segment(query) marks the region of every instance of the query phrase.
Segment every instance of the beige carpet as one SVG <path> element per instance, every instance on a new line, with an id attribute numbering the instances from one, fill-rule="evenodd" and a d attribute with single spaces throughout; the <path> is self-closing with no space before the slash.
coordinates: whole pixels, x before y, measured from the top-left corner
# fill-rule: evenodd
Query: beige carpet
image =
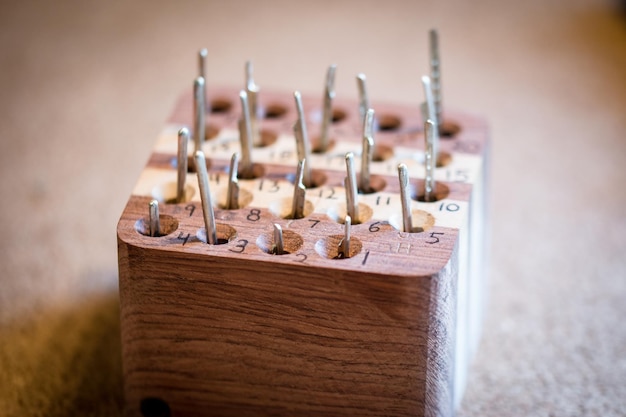
<path id="1" fill-rule="evenodd" d="M 441 32 L 445 105 L 484 115 L 491 122 L 493 143 L 491 187 L 492 231 L 490 298 L 484 335 L 460 412 L 461 416 L 626 416 L 626 56 L 626 19 L 612 2 L 530 0 L 522 2 L 487 1 L 463 2 L 390 1 L 242 2 L 74 1 L 63 2 L 3 1 L 0 7 L 0 193 L 3 198 L 0 247 L 0 416 L 120 415 L 121 371 L 117 285 L 116 222 L 163 123 L 181 91 L 189 87 L 195 72 L 195 53 L 201 46 L 209 47 L 209 84 L 242 84 L 244 60 L 253 58 L 260 87 L 320 94 L 326 65 L 338 63 L 338 95 L 355 95 L 355 73 L 367 73 L 371 98 L 417 103 L 421 98 L 419 76 L 426 71 L 426 32 L 436 26 Z"/>

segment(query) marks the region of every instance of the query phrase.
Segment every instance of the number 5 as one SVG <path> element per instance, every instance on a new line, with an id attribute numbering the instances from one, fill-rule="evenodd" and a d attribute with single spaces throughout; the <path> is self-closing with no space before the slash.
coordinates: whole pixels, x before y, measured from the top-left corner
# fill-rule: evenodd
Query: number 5
<path id="1" fill-rule="evenodd" d="M 427 239 L 426 243 L 431 244 L 435 244 L 441 241 L 440 240 L 437 236 L 434 235 L 444 235 L 444 233 L 442 232 L 431 232 L 430 234 L 430 238 L 435 239 L 432 241 L 428 241 Z"/>

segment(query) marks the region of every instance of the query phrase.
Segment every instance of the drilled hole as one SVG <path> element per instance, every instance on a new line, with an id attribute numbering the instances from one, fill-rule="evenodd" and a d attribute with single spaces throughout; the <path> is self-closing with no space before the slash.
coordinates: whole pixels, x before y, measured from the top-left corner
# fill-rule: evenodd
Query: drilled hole
<path id="1" fill-rule="evenodd" d="M 322 186 L 326 183 L 327 179 L 327 176 L 321 171 L 313 169 L 311 175 L 311 183 L 309 187 L 306 188 L 308 189 L 312 189 L 317 188 Z"/>
<path id="2" fill-rule="evenodd" d="M 221 129 L 217 126 L 208 122 L 205 125 L 205 141 L 207 141 L 217 137 Z"/>
<path id="3" fill-rule="evenodd" d="M 383 114 L 378 117 L 378 131 L 394 131 L 400 128 L 402 123 L 400 118 L 396 116 L 388 114 Z"/>
<path id="4" fill-rule="evenodd" d="M 370 194 L 382 191 L 386 186 L 386 182 L 382 177 L 378 176 L 371 176 L 370 179 L 369 187 L 367 189 L 363 189 L 359 188 L 359 192 L 363 194 Z"/>
<path id="5" fill-rule="evenodd" d="M 437 156 L 437 162 L 436 166 L 437 168 L 444 167 L 451 163 L 452 159 L 452 155 L 446 152 L 439 152 Z"/>
<path id="6" fill-rule="evenodd" d="M 298 252 L 303 244 L 303 238 L 297 233 L 290 230 L 285 230 L 283 227 L 283 246 L 284 250 L 283 255 L 285 255 Z M 273 233 L 267 232 L 261 234 L 257 239 L 256 244 L 260 249 L 269 254 L 274 255 L 275 253 L 275 244 L 273 238 Z"/>
<path id="7" fill-rule="evenodd" d="M 435 186 L 434 197 L 431 202 L 439 201 L 446 198 L 449 194 L 449 188 L 444 184 L 440 182 L 436 182 Z M 412 199 L 418 201 L 422 202 L 426 202 L 424 194 L 424 180 L 419 180 L 416 185 L 415 191 L 412 195 Z"/>
<path id="8" fill-rule="evenodd" d="M 332 111 L 332 123 L 337 123 L 342 121 L 347 117 L 347 113 L 343 110 L 338 108 L 333 108 Z"/>
<path id="9" fill-rule="evenodd" d="M 313 153 L 317 153 L 318 154 L 328 152 L 335 146 L 336 142 L 334 139 L 329 139 L 328 142 L 327 148 L 324 150 L 320 148 L 320 137 L 318 136 L 313 139 L 312 143 L 313 143 L 312 149 Z"/>
<path id="10" fill-rule="evenodd" d="M 216 225 L 217 245 L 221 245 L 226 244 L 237 236 L 236 229 L 228 225 L 219 223 Z M 196 236 L 201 242 L 207 243 L 207 235 L 204 227 L 197 231 Z"/>
<path id="11" fill-rule="evenodd" d="M 225 98 L 217 98 L 213 100 L 212 100 L 210 105 L 210 109 L 211 113 L 225 113 L 230 111 L 232 107 L 232 102 L 229 100 Z"/>
<path id="12" fill-rule="evenodd" d="M 172 233 L 177 230 L 178 226 L 178 221 L 174 217 L 167 215 L 159 215 L 159 232 L 156 237 L 166 236 Z M 135 230 L 139 233 L 145 236 L 150 236 L 150 222 L 149 217 L 143 217 L 135 222 Z"/>
<path id="13" fill-rule="evenodd" d="M 159 398 L 153 397 L 149 397 L 141 400 L 140 404 L 140 408 L 141 414 L 145 417 L 170 417 L 171 413 L 168 403 L 163 400 Z"/>
<path id="14" fill-rule="evenodd" d="M 249 191 L 240 187 L 238 198 L 237 205 L 236 209 L 240 209 L 246 207 L 252 202 L 253 198 L 253 194 Z M 228 193 L 225 188 L 220 194 L 219 201 L 219 207 L 222 209 L 228 209 L 227 204 Z"/>
<path id="15" fill-rule="evenodd" d="M 351 221 L 353 225 L 365 223 L 371 219 L 373 215 L 373 211 L 371 207 L 363 203 L 358 203 L 358 218 L 354 219 L 354 217 Z M 327 213 L 330 218 L 339 223 L 342 224 L 344 223 L 347 212 L 345 204 L 341 204 L 336 206 L 329 208 Z"/>
<path id="16" fill-rule="evenodd" d="M 456 123 L 451 121 L 444 120 L 440 127 L 440 137 L 448 139 L 452 138 L 458 134 L 461 130 L 460 126 Z"/>
<path id="17" fill-rule="evenodd" d="M 293 219 L 293 197 L 286 197 L 279 200 L 271 202 L 268 208 L 273 215 L 286 219 Z M 312 202 L 308 200 L 305 200 L 304 208 L 303 210 L 304 218 L 308 216 L 314 211 L 314 206 Z"/>
<path id="18" fill-rule="evenodd" d="M 313 169 L 311 173 L 311 183 L 307 187 L 305 183 L 307 190 L 311 190 L 323 186 L 327 182 L 327 178 L 326 174 L 322 171 Z M 295 173 L 286 174 L 286 178 L 290 183 L 295 184 Z"/>
<path id="19" fill-rule="evenodd" d="M 382 145 L 376 145 L 373 153 L 372 160 L 375 162 L 382 162 L 389 159 L 393 157 L 394 153 L 392 148 L 388 146 Z"/>
<path id="20" fill-rule="evenodd" d="M 155 199 L 161 203 L 172 204 L 179 203 L 176 201 L 177 191 L 177 182 L 168 182 L 163 184 L 153 187 L 151 195 Z M 195 189 L 190 185 L 186 185 L 184 188 L 183 202 L 187 202 L 191 200 L 195 193 Z"/>
<path id="21" fill-rule="evenodd" d="M 287 107 L 282 104 L 276 103 L 272 103 L 265 107 L 264 117 L 268 119 L 275 119 L 283 117 L 287 112 Z"/>
<path id="22" fill-rule="evenodd" d="M 265 172 L 265 167 L 261 164 L 252 164 L 251 170 L 246 173 L 240 163 L 239 167 L 238 176 L 239 179 L 244 179 L 248 180 L 260 178 L 264 176 Z"/>
<path id="23" fill-rule="evenodd" d="M 340 247 L 344 239 L 344 235 L 332 235 L 316 241 L 315 248 L 316 252 L 321 256 L 328 259 L 349 259 L 359 254 L 362 248 L 362 243 L 357 237 L 351 237 L 350 244 L 349 253 L 347 257 L 341 252 Z"/>
<path id="24" fill-rule="evenodd" d="M 254 147 L 261 148 L 273 145 L 276 142 L 278 135 L 276 132 L 264 129 L 260 131 L 260 140 L 259 142 L 254 144 Z"/>
<path id="25" fill-rule="evenodd" d="M 193 155 L 189 155 L 187 161 L 187 172 L 190 173 L 195 173 L 197 172 L 196 168 L 195 159 Z M 209 158 L 205 158 L 205 162 L 206 164 L 207 170 L 209 170 L 211 166 L 211 161 Z"/>
<path id="26" fill-rule="evenodd" d="M 427 212 L 422 210 L 415 209 L 411 211 L 412 219 L 412 230 L 408 233 L 420 233 L 426 231 L 430 229 L 434 226 L 435 222 L 435 217 L 431 214 Z M 401 214 L 398 213 L 391 216 L 389 223 L 392 226 L 396 229 L 402 231 L 403 229 L 403 220 Z"/>

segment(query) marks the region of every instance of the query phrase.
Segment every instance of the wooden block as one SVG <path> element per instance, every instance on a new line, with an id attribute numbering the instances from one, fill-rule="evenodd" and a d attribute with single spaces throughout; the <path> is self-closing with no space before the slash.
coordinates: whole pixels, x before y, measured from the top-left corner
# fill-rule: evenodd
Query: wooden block
<path id="1" fill-rule="evenodd" d="M 436 168 L 437 202 L 416 201 L 424 182 L 424 138 L 419 106 L 373 103 L 379 119 L 371 181 L 376 192 L 359 195 L 359 218 L 352 227 L 350 258 L 337 259 L 346 209 L 344 185 L 346 152 L 360 153 L 362 129 L 356 101 L 335 100 L 331 150 L 310 156 L 315 187 L 307 189 L 304 219 L 289 219 L 297 159 L 292 128 L 296 118 L 292 95 L 265 91 L 259 96 L 263 144 L 252 153 L 257 179 L 240 179 L 239 210 L 224 210 L 230 156 L 239 150 L 237 122 L 240 116 L 237 89 L 209 89 L 208 139 L 201 145 L 207 156 L 218 234 L 224 243 L 210 246 L 206 241 L 196 173 L 188 172 L 185 203 L 169 203 L 175 197 L 177 129 L 192 125 L 192 94 L 183 95 L 163 131 L 118 223 L 118 239 L 125 403 L 128 416 L 283 416 L 306 415 L 335 416 L 451 416 L 461 397 L 468 363 L 477 345 L 480 330 L 484 267 L 484 193 L 487 129 L 484 120 L 462 113 L 446 113 L 445 126 L 452 133 L 440 140 L 440 167 Z M 403 233 L 397 164 L 407 164 L 414 194 L 411 203 L 415 233 Z M 321 101 L 305 97 L 304 104 L 310 136 L 315 142 L 321 115 Z M 153 198 L 160 200 L 161 236 L 151 238 L 147 232 L 148 204 Z M 286 255 L 272 255 L 272 224 L 280 224 L 284 232 Z"/>

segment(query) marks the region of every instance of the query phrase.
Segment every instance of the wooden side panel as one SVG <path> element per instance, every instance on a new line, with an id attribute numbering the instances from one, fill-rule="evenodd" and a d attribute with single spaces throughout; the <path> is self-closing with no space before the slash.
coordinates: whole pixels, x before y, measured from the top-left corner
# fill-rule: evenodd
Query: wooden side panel
<path id="1" fill-rule="evenodd" d="M 399 278 L 346 271 L 339 272 L 293 265 L 277 271 L 272 265 L 238 259 L 213 259 L 182 253 L 170 253 L 166 258 L 156 249 L 139 248 L 120 241 L 120 282 L 126 402 L 130 415 L 138 415 L 142 399 L 156 397 L 165 401 L 175 416 L 188 415 L 329 415 L 422 415 L 426 404 L 426 387 L 437 403 L 449 395 L 437 392 L 450 386 L 451 372 L 431 372 L 426 380 L 427 354 L 435 355 L 438 368 L 452 369 L 452 363 L 443 364 L 442 359 L 450 360 L 449 345 L 428 339 L 439 338 L 449 323 L 437 317 L 449 317 L 448 305 L 439 305 L 441 296 L 452 299 L 441 287 L 449 288 L 451 284 L 435 284 L 432 277 Z M 438 281 L 452 282 L 450 275 L 438 277 Z M 429 325 L 429 317 L 441 325 Z"/>

